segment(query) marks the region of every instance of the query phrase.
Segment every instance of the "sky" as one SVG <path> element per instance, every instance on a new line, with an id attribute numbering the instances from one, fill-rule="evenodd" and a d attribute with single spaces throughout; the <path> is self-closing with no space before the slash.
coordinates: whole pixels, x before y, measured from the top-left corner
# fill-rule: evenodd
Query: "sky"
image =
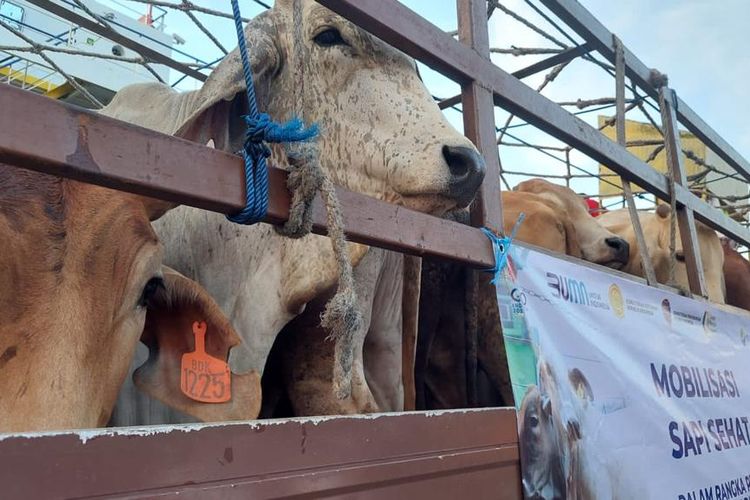
<path id="1" fill-rule="evenodd" d="M 671 85 L 685 102 L 744 156 L 750 158 L 750 125 L 745 116 L 750 109 L 750 99 L 746 90 L 750 77 L 750 52 L 746 51 L 747 37 L 745 32 L 750 4 L 747 0 L 624 0 L 580 0 L 586 7 L 635 54 L 649 67 L 654 67 L 669 75 Z M 558 102 L 614 96 L 614 79 L 598 67 L 579 59 L 570 64 L 544 91 L 544 95 Z M 555 48 L 553 44 L 498 10 L 490 21 L 491 46 L 507 48 L 512 46 Z M 500 147 L 500 155 L 504 170 L 558 174 L 565 173 L 564 164 L 529 148 Z M 207 60 L 215 59 L 221 53 L 182 13 L 171 11 L 166 18 L 166 33 L 176 33 L 187 42 L 180 49 Z M 454 30 L 456 26 L 455 0 L 401 0 L 405 5 L 419 13 L 444 30 Z M 211 32 L 229 49 L 237 44 L 231 21 L 197 14 Z M 440 75 L 422 66 L 421 71 L 427 86 L 434 95 L 445 97 L 458 93 L 460 87 Z M 532 10 L 524 0 L 503 0 L 502 4 L 566 42 L 564 37 Z M 556 140 L 516 119 L 513 123 L 519 125 L 510 131 L 514 136 L 535 144 L 560 145 Z M 511 72 L 550 56 L 515 56 L 493 55 L 493 61 L 504 70 Z M 588 179 L 574 179 L 572 188 L 592 194 L 597 193 L 597 181 Z M 574 151 L 571 162 L 588 171 L 598 170 L 597 163 Z M 225 11 L 230 11 L 229 1 L 209 0 L 193 0 L 196 4 Z M 251 17 L 265 9 L 250 0 L 241 1 L 244 16 Z M 460 112 L 447 110 L 446 114 L 457 129 L 462 129 Z M 104 3 L 116 3 L 140 10 L 146 7 L 124 0 L 104 0 Z M 527 86 L 536 87 L 544 78 L 544 73 L 524 79 Z M 508 113 L 498 109 L 495 114 L 498 127 L 505 122 Z M 597 113 L 580 115 L 588 123 L 596 125 Z M 511 186 L 525 178 L 521 176 L 506 176 Z M 197 82 L 186 80 L 179 87 L 185 89 L 194 88 Z M 644 116 L 634 111 L 628 118 L 644 121 Z M 614 113 L 611 108 L 600 113 Z"/>

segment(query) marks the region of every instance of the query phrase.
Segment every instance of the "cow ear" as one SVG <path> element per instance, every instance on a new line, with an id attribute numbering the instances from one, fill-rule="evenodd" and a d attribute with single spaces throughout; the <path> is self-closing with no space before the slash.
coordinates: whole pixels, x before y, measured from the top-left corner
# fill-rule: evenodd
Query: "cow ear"
<path id="1" fill-rule="evenodd" d="M 658 205 L 656 209 L 656 213 L 660 218 L 665 219 L 669 217 L 671 212 L 671 208 L 669 204 L 662 203 Z"/>
<path id="2" fill-rule="evenodd" d="M 572 419 L 567 422 L 567 429 L 569 438 L 573 440 L 581 440 L 582 436 L 580 425 L 578 421 L 574 419 Z"/>
<path id="3" fill-rule="evenodd" d="M 227 151 L 237 151 L 241 145 L 231 143 L 244 137 L 245 125 L 241 118 L 247 111 L 246 87 L 243 74 L 243 68 L 239 52 L 237 48 L 227 55 L 210 75 L 199 91 L 191 99 L 192 108 L 173 135 L 204 144 L 213 138 L 216 143 L 215 148 Z M 246 25 L 245 32 L 257 99 L 262 104 L 267 103 L 270 94 L 274 76 L 282 65 L 282 53 L 273 34 L 277 32 L 274 22 L 276 8 L 258 15 Z"/>
<path id="4" fill-rule="evenodd" d="M 574 225 L 567 214 L 563 213 L 561 216 L 562 224 L 564 229 L 566 241 L 566 254 L 578 258 L 582 258 L 582 252 L 576 230 Z"/>
<path id="5" fill-rule="evenodd" d="M 149 349 L 149 359 L 135 371 L 133 377 L 136 387 L 169 406 L 203 421 L 217 421 L 255 419 L 259 413 L 261 398 L 259 374 L 254 371 L 240 375 L 231 373 L 231 399 L 224 403 L 205 403 L 196 401 L 184 395 L 180 387 L 182 355 L 195 351 L 195 339 L 193 331 L 193 322 L 206 322 L 205 350 L 210 356 L 227 361 L 231 347 L 239 344 L 241 340 L 219 307 L 202 287 L 195 282 L 167 267 L 163 267 L 164 287 L 156 292 L 149 304 L 144 329 L 141 340 Z"/>
<path id="6" fill-rule="evenodd" d="M 542 411 L 547 417 L 551 417 L 552 413 L 551 400 L 548 395 L 542 395 L 541 398 L 541 405 Z"/>

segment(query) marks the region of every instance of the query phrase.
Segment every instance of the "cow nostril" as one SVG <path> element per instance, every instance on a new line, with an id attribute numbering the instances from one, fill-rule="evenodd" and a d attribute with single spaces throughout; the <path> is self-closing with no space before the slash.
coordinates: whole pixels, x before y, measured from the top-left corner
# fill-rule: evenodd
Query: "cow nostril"
<path id="1" fill-rule="evenodd" d="M 470 166 L 471 160 L 464 150 L 469 148 L 450 147 L 452 146 L 443 145 L 442 153 L 451 173 L 455 177 L 463 177 L 468 173 Z"/>
<path id="2" fill-rule="evenodd" d="M 451 196 L 456 199 L 460 206 L 468 205 L 473 198 L 484 177 L 485 169 L 484 161 L 478 153 L 473 147 L 444 145 L 442 148 L 442 154 L 450 172 L 449 191 Z"/>
<path id="3" fill-rule="evenodd" d="M 621 238 L 615 237 L 605 238 L 605 243 L 614 250 L 615 259 L 623 262 L 627 262 L 629 255 L 629 243 Z"/>

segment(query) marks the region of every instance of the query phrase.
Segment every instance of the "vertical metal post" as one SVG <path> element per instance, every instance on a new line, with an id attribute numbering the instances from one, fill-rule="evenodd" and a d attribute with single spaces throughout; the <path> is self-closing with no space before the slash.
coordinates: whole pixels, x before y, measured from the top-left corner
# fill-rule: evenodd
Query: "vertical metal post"
<path id="1" fill-rule="evenodd" d="M 682 151 L 678 125 L 675 108 L 676 98 L 674 91 L 664 85 L 659 90 L 659 99 L 666 148 L 667 161 L 675 185 L 686 186 L 687 178 L 682 158 Z M 686 263 L 690 291 L 696 295 L 707 297 L 707 291 L 695 224 L 694 211 L 686 206 L 678 206 L 676 215 Z M 672 196 L 676 196 L 673 191 Z"/>
<path id="2" fill-rule="evenodd" d="M 626 148 L 625 103 L 625 71 L 624 48 L 622 42 L 613 34 L 613 44 L 615 52 L 616 88 L 616 127 L 617 141 L 622 147 Z M 623 176 L 621 180 L 624 197 L 633 225 L 640 256 L 648 284 L 652 286 L 657 283 L 655 272 L 649 254 L 640 219 L 636 208 L 631 185 Z"/>
<path id="3" fill-rule="evenodd" d="M 494 113 L 494 103 L 492 91 L 481 86 L 474 80 L 462 85 L 462 102 L 464 129 L 465 134 L 478 148 L 486 163 L 486 175 L 477 197 L 472 207 L 471 216 L 472 225 L 486 227 L 498 234 L 503 234 L 503 223 L 500 181 L 500 164 L 497 146 Z M 465 355 L 467 400 L 468 406 L 477 406 L 477 348 L 479 332 L 479 315 L 494 314 L 499 322 L 499 311 L 479 311 L 476 305 L 479 300 L 480 293 L 494 293 L 494 288 L 487 282 L 481 284 L 477 271 L 467 269 L 465 306 L 466 316 L 466 326 L 465 330 L 466 350 Z M 484 58 L 490 60 L 487 8 L 485 0 L 457 0 L 458 28 L 459 41 L 469 46 Z"/>
<path id="4" fill-rule="evenodd" d="M 503 234 L 503 221 L 500 194 L 500 166 L 495 133 L 494 104 L 492 91 L 481 86 L 475 80 L 462 85 L 462 99 L 464 130 L 467 137 L 476 145 L 486 162 L 486 176 L 472 210 L 472 226 L 484 226 L 499 234 Z M 482 0 L 458 0 L 458 28 L 459 40 L 469 46 L 486 59 L 490 59 L 486 1 Z"/>

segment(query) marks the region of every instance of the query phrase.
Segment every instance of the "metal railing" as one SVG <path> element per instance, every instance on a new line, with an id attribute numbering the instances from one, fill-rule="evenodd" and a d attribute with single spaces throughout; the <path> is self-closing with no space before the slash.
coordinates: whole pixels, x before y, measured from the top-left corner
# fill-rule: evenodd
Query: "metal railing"
<path id="1" fill-rule="evenodd" d="M 477 145 L 487 161 L 488 172 L 472 215 L 472 224 L 502 232 L 502 212 L 499 181 L 500 169 L 495 132 L 494 106 L 500 106 L 612 169 L 625 180 L 636 184 L 664 200 L 675 201 L 693 292 L 704 296 L 694 218 L 743 244 L 750 245 L 750 231 L 696 197 L 684 184 L 679 155 L 673 154 L 673 178 L 667 178 L 589 125 L 496 66 L 490 59 L 486 2 L 479 0 L 458 0 L 458 41 L 395 0 L 319 0 L 319 2 L 460 84 L 465 133 Z M 44 116 L 47 125 L 59 131 L 40 145 L 31 122 L 28 126 L 0 127 L 0 158 L 3 162 L 225 213 L 234 212 L 244 204 L 241 160 L 230 155 L 51 102 L 10 89 L 0 89 L 0 108 L 22 110 L 29 116 Z M 493 265 L 489 242 L 479 230 L 400 208 L 340 189 L 348 236 L 354 241 L 413 254 L 447 257 L 479 268 Z M 650 70 L 624 48 L 622 72 L 647 94 L 661 100 L 668 149 L 679 151 L 678 119 L 746 179 L 750 179 L 750 164 L 666 87 L 656 88 L 649 79 Z M 564 56 L 571 57 L 587 53 L 592 47 L 614 63 L 615 51 L 613 35 L 574 0 L 542 0 L 543 4 L 582 36 L 588 45 Z M 286 219 L 288 202 L 283 172 L 272 169 L 271 206 L 267 222 L 279 223 Z M 122 148 L 124 142 L 133 153 L 126 163 L 111 151 Z M 316 210 L 316 232 L 324 231 L 323 210 Z M 201 173 L 218 169 L 223 175 L 206 176 Z M 76 151 L 89 153 L 71 155 L 71 144 L 77 144 Z M 33 0 L 36 5 L 51 6 L 51 2 Z M 414 231 L 427 224 L 431 231 Z M 193 68 L 180 67 L 179 71 L 194 72 Z M 116 136 L 118 144 L 108 143 Z"/>

